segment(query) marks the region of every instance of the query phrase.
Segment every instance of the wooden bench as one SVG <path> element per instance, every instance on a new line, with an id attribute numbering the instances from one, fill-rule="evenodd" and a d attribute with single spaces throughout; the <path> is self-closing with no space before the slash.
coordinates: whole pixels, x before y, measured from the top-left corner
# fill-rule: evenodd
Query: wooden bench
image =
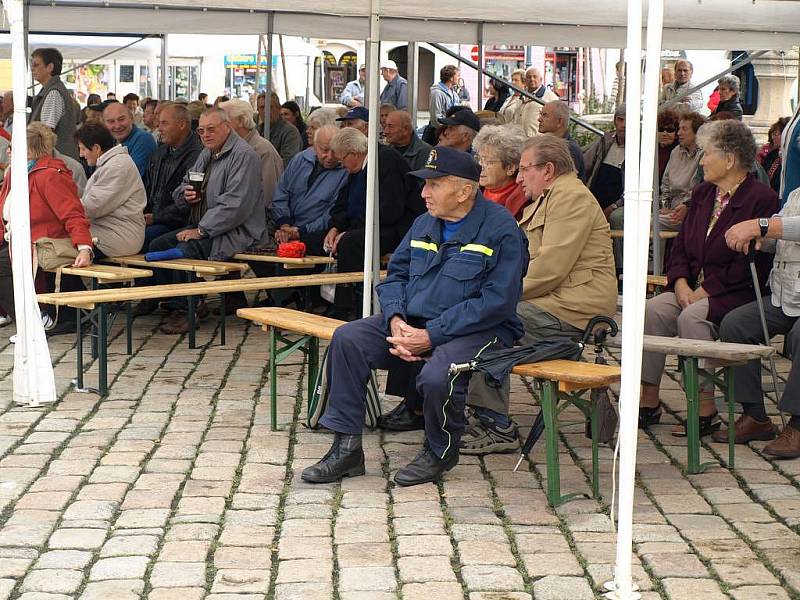
<path id="1" fill-rule="evenodd" d="M 335 330 L 346 322 L 340 320 L 283 308 L 265 307 L 267 308 L 243 308 L 237 310 L 237 316 L 261 325 L 263 330 L 268 333 L 271 424 L 272 431 L 277 430 L 277 366 L 296 351 L 300 351 L 306 356 L 308 363 L 307 379 L 309 408 L 314 395 L 319 365 L 319 340 L 331 340 Z M 297 340 L 289 340 L 281 334 L 285 331 L 302 336 Z"/>
<path id="2" fill-rule="evenodd" d="M 184 258 L 161 261 L 146 261 L 143 254 L 109 258 L 103 260 L 124 266 L 144 267 L 152 269 L 156 268 L 184 272 L 190 276 L 209 277 L 214 277 L 243 272 L 249 268 L 247 264 L 234 262 L 213 261 L 209 260 Z"/>
<path id="3" fill-rule="evenodd" d="M 305 256 L 301 258 L 281 257 L 271 254 L 262 254 L 238 253 L 233 256 L 234 259 L 247 262 L 260 262 L 282 264 L 283 268 L 287 270 L 298 269 L 306 269 L 321 265 L 331 264 L 336 262 L 335 258 L 324 256 Z"/>
<path id="4" fill-rule="evenodd" d="M 645 335 L 643 341 L 643 351 L 677 356 L 687 402 L 686 432 L 687 436 L 687 469 L 690 474 L 701 473 L 710 466 L 716 466 L 716 463 L 700 463 L 699 454 L 700 445 L 699 424 L 699 413 L 700 391 L 703 383 L 711 383 L 720 390 L 727 405 L 728 419 L 728 464 L 732 469 L 735 465 L 734 393 L 733 367 L 745 364 L 749 361 L 769 358 L 776 351 L 770 346 L 765 346 L 709 341 Z M 621 336 L 607 339 L 607 346 L 619 347 L 621 343 Z M 699 363 L 701 359 L 713 361 L 711 365 L 700 367 Z"/>
<path id="5" fill-rule="evenodd" d="M 673 239 L 677 237 L 679 232 L 675 231 L 659 231 L 659 238 L 663 240 Z M 610 234 L 612 239 L 618 239 L 624 237 L 624 230 L 615 230 L 611 229 Z M 652 231 L 649 236 L 652 238 Z"/>
<path id="6" fill-rule="evenodd" d="M 62 274 L 67 275 L 78 276 L 82 278 L 87 278 L 97 285 L 117 283 L 128 283 L 140 278 L 147 278 L 153 275 L 152 270 L 146 269 L 100 264 L 92 264 L 85 267 L 77 267 L 67 266 L 59 268 Z"/>
<path id="7" fill-rule="evenodd" d="M 549 503 L 555 508 L 580 494 L 572 494 L 562 495 L 560 487 L 560 471 L 558 445 L 558 415 L 570 405 L 576 406 L 586 417 L 591 419 L 592 448 L 592 493 L 594 498 L 599 498 L 599 417 L 596 404 L 584 395 L 595 388 L 606 387 L 619 381 L 621 377 L 621 369 L 617 366 L 558 359 L 536 363 L 517 365 L 511 373 L 532 378 L 538 382 L 542 391 L 540 399 L 542 413 L 544 420 L 544 432 L 546 448 L 547 486 L 546 492 Z"/>
<path id="8" fill-rule="evenodd" d="M 81 323 L 80 311 L 90 311 L 88 318 L 94 318 L 98 324 L 99 368 L 99 394 L 104 397 L 107 393 L 107 340 L 108 333 L 107 308 L 110 303 L 127 302 L 151 299 L 186 297 L 190 300 L 188 317 L 189 323 L 188 333 L 190 347 L 195 348 L 195 332 L 194 297 L 219 293 L 223 307 L 225 293 L 276 289 L 308 285 L 355 283 L 363 280 L 363 272 L 329 274 L 206 281 L 178 284 L 38 294 L 37 302 L 59 306 L 68 306 L 78 309 L 79 316 L 76 334 L 77 356 L 77 386 L 83 388 L 82 339 Z M 225 345 L 225 332 L 226 318 L 223 310 L 220 315 L 220 334 L 221 344 Z"/>

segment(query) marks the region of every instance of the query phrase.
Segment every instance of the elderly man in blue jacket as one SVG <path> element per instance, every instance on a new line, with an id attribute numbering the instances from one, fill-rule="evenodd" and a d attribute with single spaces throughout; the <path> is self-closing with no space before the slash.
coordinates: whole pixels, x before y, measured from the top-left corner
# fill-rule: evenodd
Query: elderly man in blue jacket
<path id="1" fill-rule="evenodd" d="M 329 406 L 320 423 L 335 432 L 334 443 L 326 455 L 317 463 L 303 470 L 302 479 L 312 483 L 326 483 L 366 473 L 360 433 L 364 425 L 366 385 L 371 369 L 388 369 L 399 361 L 425 363 L 416 379 L 417 391 L 423 399 L 425 426 L 425 444 L 413 462 L 396 472 L 395 482 L 404 487 L 437 480 L 458 463 L 460 437 L 464 429 L 464 409 L 469 373 L 448 376 L 449 364 L 466 362 L 495 346 L 510 346 L 524 333 L 516 311 L 529 258 L 526 239 L 510 214 L 502 207 L 484 199 L 478 187 L 480 168 L 471 156 L 454 148 L 433 148 L 424 169 L 410 173 L 425 180 L 422 194 L 428 212 L 418 217 L 392 257 L 387 279 L 377 287 L 383 313 L 340 326 L 333 336 L 328 360 Z"/>

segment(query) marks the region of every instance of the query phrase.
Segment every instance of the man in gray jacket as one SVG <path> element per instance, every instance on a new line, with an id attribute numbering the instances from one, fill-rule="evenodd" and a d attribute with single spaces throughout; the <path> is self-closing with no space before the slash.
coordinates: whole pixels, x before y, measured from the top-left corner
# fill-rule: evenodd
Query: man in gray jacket
<path id="1" fill-rule="evenodd" d="M 439 120 L 445 118 L 448 110 L 460 103 L 458 95 L 453 89 L 459 78 L 459 72 L 457 67 L 453 65 L 446 65 L 440 69 L 440 81 L 430 88 L 429 108 L 430 120 L 430 125 L 438 130 L 443 126 Z"/>
<path id="2" fill-rule="evenodd" d="M 199 193 L 189 182 L 188 173 L 173 193 L 173 199 L 178 207 L 188 206 L 191 212 L 189 227 L 162 235 L 151 242 L 147 258 L 154 260 L 185 257 L 198 259 L 229 260 L 234 254 L 254 248 L 266 239 L 266 215 L 261 179 L 261 162 L 255 151 L 233 131 L 226 113 L 214 108 L 205 111 L 200 118 L 197 130 L 204 148 L 189 171 L 205 173 Z M 182 314 L 173 319 L 176 323 L 168 323 L 161 329 L 167 333 L 179 333 L 189 328 Z"/>
<path id="3" fill-rule="evenodd" d="M 755 440 L 772 440 L 763 449 L 764 453 L 775 458 L 784 459 L 800 457 L 800 350 L 800 289 L 796 286 L 800 273 L 800 188 L 791 193 L 780 213 L 774 217 L 743 221 L 730 228 L 725 235 L 727 244 L 731 249 L 746 253 L 751 251 L 750 244 L 755 239 L 757 249 L 776 252 L 770 279 L 771 296 L 763 297 L 767 328 L 770 336 L 782 334 L 786 336 L 786 348 L 793 361 L 778 407 L 791 417 L 776 439 L 776 429 L 765 410 L 761 376 L 761 360 L 755 360 L 734 369 L 734 382 L 737 402 L 742 404 L 743 413 L 735 423 L 735 443 L 745 443 Z M 720 323 L 720 341 L 753 344 L 764 344 L 762 326 L 757 303 L 753 302 L 729 312 Z M 725 443 L 728 438 L 728 431 L 720 430 L 713 434 L 714 441 Z"/>

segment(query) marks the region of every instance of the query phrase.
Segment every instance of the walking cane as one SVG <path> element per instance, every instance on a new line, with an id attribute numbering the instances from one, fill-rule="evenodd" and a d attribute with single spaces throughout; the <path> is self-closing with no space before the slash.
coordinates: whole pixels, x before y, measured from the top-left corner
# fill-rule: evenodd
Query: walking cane
<path id="1" fill-rule="evenodd" d="M 766 321 L 765 311 L 755 264 L 755 240 L 751 240 L 747 255 L 751 273 L 764 338 L 764 342 L 766 346 L 771 346 L 769 333 Z M 774 355 L 770 355 L 769 360 L 776 406 L 778 405 L 779 400 L 778 381 L 776 373 L 776 367 Z M 779 413 L 784 429 L 786 425 L 785 417 L 782 411 L 779 408 Z"/>

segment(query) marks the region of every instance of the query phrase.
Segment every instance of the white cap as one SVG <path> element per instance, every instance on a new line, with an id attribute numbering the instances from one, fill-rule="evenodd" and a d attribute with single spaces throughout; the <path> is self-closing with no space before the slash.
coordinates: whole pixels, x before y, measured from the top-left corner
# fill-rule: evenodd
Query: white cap
<path id="1" fill-rule="evenodd" d="M 385 68 L 390 69 L 397 71 L 398 69 L 396 62 L 392 60 L 386 59 L 388 60 L 383 60 L 380 65 L 381 69 Z"/>

